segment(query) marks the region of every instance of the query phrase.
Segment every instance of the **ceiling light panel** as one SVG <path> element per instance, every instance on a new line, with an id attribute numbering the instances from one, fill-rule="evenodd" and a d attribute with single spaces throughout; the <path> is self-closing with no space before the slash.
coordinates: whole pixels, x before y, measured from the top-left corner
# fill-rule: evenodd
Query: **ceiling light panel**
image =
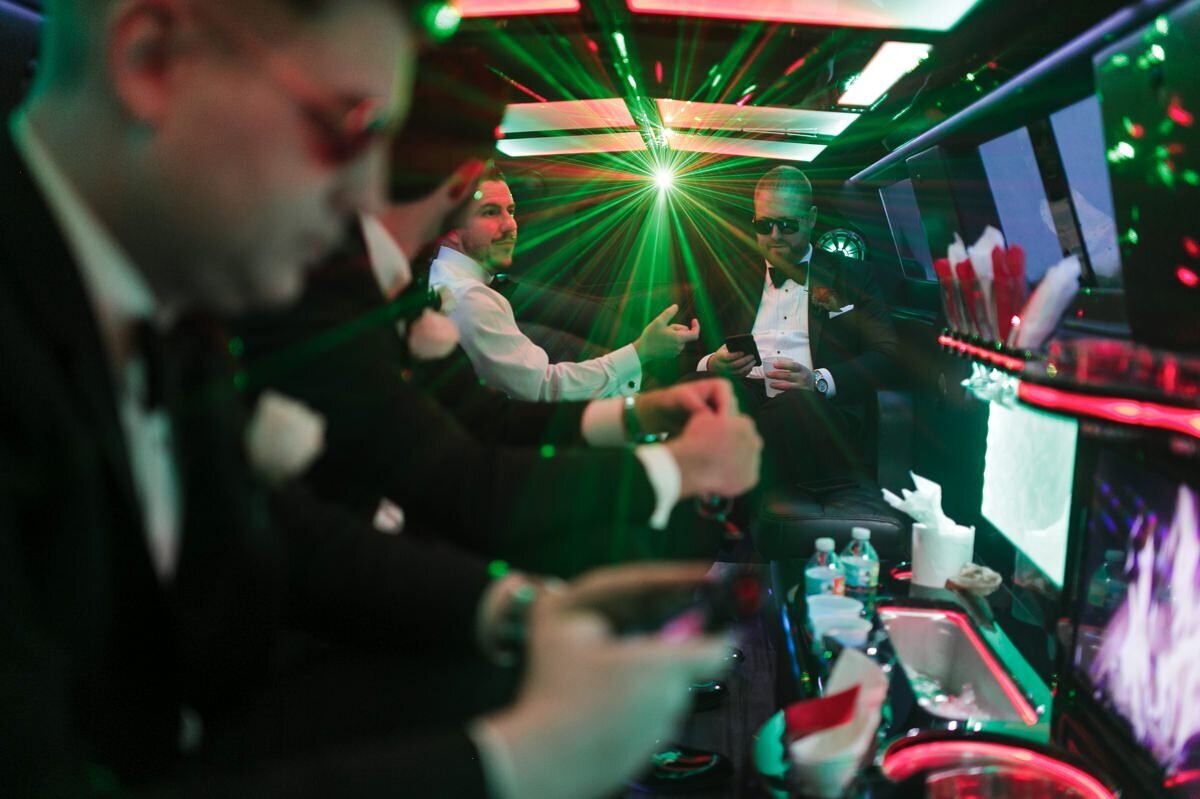
<path id="1" fill-rule="evenodd" d="M 636 12 L 738 19 L 747 19 L 786 23 L 830 26 L 950 31 L 980 0 L 889 0 L 885 3 L 878 0 L 725 0 L 628 0 L 629 8 Z"/>
<path id="2" fill-rule="evenodd" d="M 673 129 L 695 130 L 714 129 L 749 132 L 836 137 L 858 118 L 857 113 L 819 111 L 791 108 L 743 106 L 662 99 L 656 99 L 659 113 L 665 125 Z"/>
<path id="3" fill-rule="evenodd" d="M 479 17 L 508 16 L 541 13 L 555 13 L 578 12 L 580 8 L 579 0 L 451 0 L 451 4 L 462 17 Z"/>
<path id="4" fill-rule="evenodd" d="M 623 99 L 619 98 L 604 99 L 512 104 L 507 106 L 500 127 L 503 134 L 507 135 L 521 133 L 558 130 L 578 130 L 612 128 L 634 128 L 635 123 Z"/>
<path id="5" fill-rule="evenodd" d="M 516 139 L 502 139 L 497 144 L 497 149 L 505 155 L 513 157 L 544 156 L 646 150 L 645 142 L 638 132 L 578 135 Z"/>
<path id="6" fill-rule="evenodd" d="M 870 107 L 889 90 L 895 83 L 914 69 L 927 57 L 931 49 L 931 44 L 889 41 L 884 43 L 838 100 L 838 105 Z"/>
<path id="7" fill-rule="evenodd" d="M 673 149 L 682 151 L 710 153 L 722 155 L 808 162 L 813 160 L 825 149 L 825 145 L 819 144 L 702 135 L 672 131 L 667 140 Z"/>

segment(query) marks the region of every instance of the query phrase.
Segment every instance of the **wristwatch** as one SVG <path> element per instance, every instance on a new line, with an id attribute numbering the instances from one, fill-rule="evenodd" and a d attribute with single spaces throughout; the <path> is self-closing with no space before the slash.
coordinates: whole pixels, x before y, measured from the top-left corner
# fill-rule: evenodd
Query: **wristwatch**
<path id="1" fill-rule="evenodd" d="M 815 377 L 814 389 L 820 395 L 824 396 L 828 393 L 829 387 L 829 382 L 823 374 L 819 373 L 814 373 Z"/>

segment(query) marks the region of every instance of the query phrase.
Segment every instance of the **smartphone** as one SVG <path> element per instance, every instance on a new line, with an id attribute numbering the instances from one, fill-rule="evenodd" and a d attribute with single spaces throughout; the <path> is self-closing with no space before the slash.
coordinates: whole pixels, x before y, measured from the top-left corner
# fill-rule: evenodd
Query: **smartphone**
<path id="1" fill-rule="evenodd" d="M 759 571 L 748 565 L 728 569 L 717 579 L 702 585 L 688 604 L 675 610 L 658 628 L 659 635 L 685 637 L 701 631 L 710 633 L 717 632 L 737 622 L 754 617 L 762 610 L 765 593 Z"/>
<path id="2" fill-rule="evenodd" d="M 757 615 L 763 607 L 766 595 L 760 571 L 749 565 L 742 564 L 722 570 L 718 577 L 688 588 L 655 592 L 638 600 L 635 606 L 623 604 L 607 615 L 617 635 L 656 634 L 664 637 L 685 639 L 701 632 L 717 632 L 737 622 Z"/>
<path id="3" fill-rule="evenodd" d="M 725 341 L 727 350 L 732 353 L 743 354 L 749 354 L 754 356 L 754 366 L 762 366 L 762 361 L 755 340 L 752 334 L 740 334 L 727 337 Z"/>

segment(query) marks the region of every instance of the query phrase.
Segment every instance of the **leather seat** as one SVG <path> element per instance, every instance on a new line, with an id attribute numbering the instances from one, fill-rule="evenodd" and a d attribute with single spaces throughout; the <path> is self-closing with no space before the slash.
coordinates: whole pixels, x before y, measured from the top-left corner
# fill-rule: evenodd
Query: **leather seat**
<path id="1" fill-rule="evenodd" d="M 865 527 L 871 531 L 871 542 L 883 561 L 892 563 L 908 558 L 910 523 L 883 501 L 879 487 L 871 482 L 862 482 L 856 486 L 828 494 L 819 501 L 795 489 L 780 489 L 768 492 L 765 496 L 755 524 L 755 538 L 760 554 L 768 560 L 808 559 L 814 553 L 816 539 L 823 537 L 834 538 L 838 552 L 851 540 L 851 527 Z"/>

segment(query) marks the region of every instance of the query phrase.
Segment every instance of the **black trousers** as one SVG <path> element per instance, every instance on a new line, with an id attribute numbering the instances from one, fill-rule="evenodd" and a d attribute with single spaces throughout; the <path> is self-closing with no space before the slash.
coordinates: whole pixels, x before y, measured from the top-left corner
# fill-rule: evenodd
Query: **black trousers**
<path id="1" fill-rule="evenodd" d="M 765 381 L 742 378 L 733 382 L 743 411 L 753 417 L 764 442 L 761 486 L 766 488 L 834 477 L 860 478 L 866 475 L 861 419 L 847 408 L 812 391 L 796 389 L 786 390 L 771 399 L 766 396 Z"/>

